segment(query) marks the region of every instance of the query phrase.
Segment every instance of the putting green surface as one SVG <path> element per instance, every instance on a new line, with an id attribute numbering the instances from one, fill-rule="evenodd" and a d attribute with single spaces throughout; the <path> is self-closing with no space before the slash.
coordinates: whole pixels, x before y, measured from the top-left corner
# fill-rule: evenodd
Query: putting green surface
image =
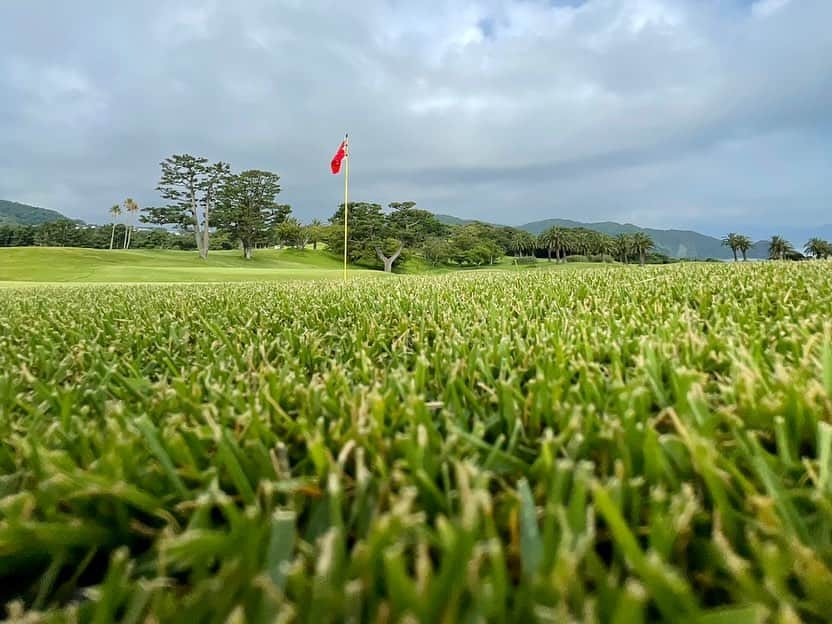
<path id="1" fill-rule="evenodd" d="M 240 282 L 255 281 L 320 280 L 343 279 L 343 266 L 339 258 L 323 250 L 269 249 L 257 250 L 252 260 L 245 260 L 239 251 L 211 251 L 207 262 L 192 251 L 155 250 L 101 250 L 63 247 L 26 247 L 22 248 L 0 248 L 0 287 L 50 283 L 114 283 Z M 444 274 L 464 271 L 481 273 L 562 270 L 571 271 L 589 268 L 603 268 L 603 264 L 591 263 L 558 264 L 541 261 L 534 265 L 515 265 L 512 258 L 506 257 L 493 266 L 470 268 L 434 268 L 417 259 L 408 260 L 396 270 L 411 274 Z M 354 278 L 388 278 L 382 271 L 350 266 L 349 273 Z"/>
<path id="2" fill-rule="evenodd" d="M 258 250 L 251 261 L 243 259 L 239 251 L 211 251 L 207 261 L 201 260 L 195 252 L 159 250 L 100 250 L 73 248 L 46 248 L 30 247 L 0 249 L 0 282 L 104 282 L 109 283 L 132 282 L 210 282 L 299 280 L 336 278 L 341 277 L 343 268 L 340 262 L 328 253 L 318 251 L 289 249 L 275 250 Z M 378 272 L 361 269 L 350 269 L 353 274 Z"/>

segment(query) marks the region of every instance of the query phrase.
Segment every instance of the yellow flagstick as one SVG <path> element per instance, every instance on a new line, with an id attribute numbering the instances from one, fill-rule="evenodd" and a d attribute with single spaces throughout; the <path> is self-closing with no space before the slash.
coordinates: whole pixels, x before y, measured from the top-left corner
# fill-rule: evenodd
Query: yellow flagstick
<path id="1" fill-rule="evenodd" d="M 348 244 L 348 218 L 349 214 L 348 207 L 348 192 L 349 170 L 349 150 L 348 133 L 345 137 L 345 173 L 344 202 L 344 280 L 347 281 L 347 274 L 348 252 L 347 248 Z"/>

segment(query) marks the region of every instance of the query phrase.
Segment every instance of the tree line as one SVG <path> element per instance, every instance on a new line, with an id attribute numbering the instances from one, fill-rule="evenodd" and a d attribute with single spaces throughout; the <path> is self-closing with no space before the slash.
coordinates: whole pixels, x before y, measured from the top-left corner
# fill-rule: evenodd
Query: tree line
<path id="1" fill-rule="evenodd" d="M 114 224 L 102 226 L 94 225 L 85 225 L 65 219 L 32 226 L 10 225 L 0 225 L 0 247 L 25 247 L 30 246 L 75 247 L 98 249 L 124 249 L 128 224 Z M 189 250 L 196 249 L 190 240 L 180 234 L 160 228 L 145 230 L 134 228 L 129 235 L 130 248 Z"/>
<path id="2" fill-rule="evenodd" d="M 817 237 L 810 238 L 804 246 L 803 254 L 796 250 L 792 244 L 780 235 L 774 235 L 768 242 L 768 258 L 774 260 L 799 260 L 809 257 L 817 259 L 826 259 L 832 257 L 832 243 Z M 731 232 L 722 239 L 722 244 L 732 250 L 734 262 L 738 261 L 738 251 L 742 256 L 743 261 L 747 261 L 747 254 L 754 244 L 749 236 Z"/>
<path id="3" fill-rule="evenodd" d="M 119 249 L 142 248 L 195 249 L 204 260 L 211 249 L 226 249 L 238 246 L 248 260 L 257 247 L 289 245 L 304 248 L 324 241 L 331 252 L 342 256 L 344 241 L 344 205 L 340 205 L 326 225 L 316 220 L 304 225 L 291 216 L 291 206 L 276 201 L 281 189 L 277 173 L 254 169 L 235 173 L 228 163 L 188 154 L 174 154 L 160 163 L 161 174 L 157 189 L 165 205 L 141 208 L 131 197 L 109 208 L 110 226 L 83 226 L 68 220 L 26 228 L 0 229 L 0 246 L 50 245 Z M 509 254 L 519 263 L 541 256 L 561 262 L 569 258 L 603 260 L 617 257 L 624 263 L 637 258 L 642 264 L 652 258 L 653 242 L 644 234 L 624 235 L 614 238 L 590 230 L 553 228 L 536 237 L 519 229 L 475 222 L 457 226 L 444 225 L 430 212 L 417 208 L 412 201 L 390 203 L 386 211 L 376 202 L 351 202 L 349 206 L 348 257 L 351 262 L 390 271 L 405 258 L 419 256 L 431 265 L 450 264 L 476 266 L 495 263 Z"/>
<path id="4" fill-rule="evenodd" d="M 536 236 L 526 231 L 506 226 L 498 226 L 477 222 L 451 226 L 442 223 L 430 212 L 416 208 L 414 202 L 395 202 L 390 204 L 386 213 L 378 203 L 351 202 L 349 206 L 348 257 L 354 263 L 380 267 L 387 271 L 392 271 L 395 263 L 413 255 L 419 256 L 432 265 L 453 264 L 464 266 L 478 266 L 496 263 L 506 255 L 513 257 L 516 263 L 526 263 L 542 257 L 559 262 L 570 260 L 640 262 L 669 262 L 669 257 L 655 252 L 655 244 L 649 236 L 641 232 L 613 237 L 590 229 L 553 227 Z M 327 243 L 334 252 L 343 253 L 344 208 L 343 203 L 330 219 L 331 228 Z"/>
<path id="5" fill-rule="evenodd" d="M 279 204 L 276 199 L 280 191 L 279 174 L 255 169 L 234 173 L 229 164 L 221 161 L 210 163 L 207 158 L 183 154 L 176 154 L 161 162 L 161 177 L 156 189 L 167 202 L 165 206 L 144 208 L 141 223 L 176 227 L 182 232 L 191 235 L 200 257 L 206 259 L 211 248 L 210 240 L 213 231 L 223 233 L 239 243 L 245 257 L 249 260 L 257 244 L 265 244 L 277 225 L 286 220 L 291 212 L 291 206 Z"/>
<path id="6" fill-rule="evenodd" d="M 109 208 L 110 226 L 88 226 L 67 219 L 36 226 L 0 226 L 0 246 L 77 246 L 103 249 L 158 248 L 195 250 L 205 259 L 211 249 L 228 249 L 239 246 L 246 258 L 251 258 L 255 247 L 289 245 L 302 248 L 311 243 L 315 249 L 326 233 L 323 224 L 317 220 L 305 225 L 291 217 L 291 207 L 276 201 L 280 192 L 279 175 L 261 170 L 249 170 L 236 173 L 224 162 L 209 163 L 207 158 L 182 154 L 169 157 L 161 162 L 161 175 L 157 190 L 167 202 L 164 206 L 141 208 L 131 197 Z"/>
<path id="7" fill-rule="evenodd" d="M 161 162 L 161 176 L 156 190 L 166 202 L 163 206 L 142 208 L 131 197 L 109 208 L 110 225 L 90 226 L 64 220 L 33 226 L 0 226 L 0 246 L 74 246 L 107 249 L 151 248 L 195 250 L 206 260 L 210 250 L 239 248 L 246 259 L 250 259 L 257 247 L 290 246 L 302 249 L 323 242 L 334 254 L 343 255 L 344 237 L 344 204 L 340 205 L 326 224 L 316 220 L 304 225 L 292 216 L 291 206 L 279 203 L 280 175 L 257 168 L 234 173 L 229 163 L 186 154 L 174 154 Z M 658 250 L 652 238 L 644 232 L 624 233 L 613 236 L 584 228 L 552 227 L 536 236 L 520 229 L 477 222 L 454 225 L 442 224 L 433 213 L 416 207 L 413 201 L 389 203 L 386 210 L 379 203 L 351 201 L 349 205 L 348 258 L 353 263 L 391 271 L 406 258 L 419 257 L 431 265 L 481 266 L 495 263 L 509 255 L 517 265 L 543 258 L 556 262 L 574 261 L 660 263 L 673 261 Z M 722 239 L 723 244 L 731 249 L 736 262 L 740 253 L 745 261 L 753 244 L 750 237 L 732 232 Z M 803 257 L 781 236 L 773 236 L 768 246 L 771 259 L 799 259 Z M 814 237 L 804 247 L 805 254 L 817 258 L 832 257 L 832 244 Z"/>
<path id="8" fill-rule="evenodd" d="M 35 246 L 88 248 L 106 250 L 111 249 L 120 250 L 125 249 L 125 236 L 129 237 L 129 249 L 149 249 L 197 251 L 196 242 L 191 234 L 159 227 L 144 227 L 116 221 L 108 225 L 93 225 L 81 224 L 71 220 L 64 219 L 37 225 L 20 225 L 0 224 L 0 247 L 28 247 Z M 261 247 L 295 247 L 301 249 L 311 246 L 315 249 L 323 239 L 328 227 L 317 220 L 305 225 L 290 217 L 269 231 L 263 239 Z M 210 250 L 231 250 L 240 246 L 227 232 L 213 231 L 210 238 Z"/>

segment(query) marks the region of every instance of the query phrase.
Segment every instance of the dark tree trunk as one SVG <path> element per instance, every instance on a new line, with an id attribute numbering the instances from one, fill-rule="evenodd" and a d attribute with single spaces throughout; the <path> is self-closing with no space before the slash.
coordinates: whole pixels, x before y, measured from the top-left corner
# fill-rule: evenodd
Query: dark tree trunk
<path id="1" fill-rule="evenodd" d="M 551 262 L 552 258 L 551 252 L 551 248 L 547 248 L 547 257 L 549 262 Z"/>
<path id="2" fill-rule="evenodd" d="M 642 267 L 645 263 L 645 255 L 642 251 L 639 256 L 640 264 Z"/>
<path id="3" fill-rule="evenodd" d="M 737 250 L 737 249 L 732 247 L 732 250 L 735 263 L 736 262 L 738 261 Z"/>
<path id="4" fill-rule="evenodd" d="M 744 263 L 746 261 L 747 261 L 746 249 L 742 249 L 741 251 Z"/>
<path id="5" fill-rule="evenodd" d="M 318 241 L 316 240 L 314 240 L 313 243 L 313 250 L 317 250 L 317 245 Z"/>

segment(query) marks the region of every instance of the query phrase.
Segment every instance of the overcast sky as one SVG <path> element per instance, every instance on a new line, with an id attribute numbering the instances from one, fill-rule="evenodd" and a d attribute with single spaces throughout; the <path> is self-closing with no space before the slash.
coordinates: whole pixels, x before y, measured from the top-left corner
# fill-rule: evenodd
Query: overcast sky
<path id="1" fill-rule="evenodd" d="M 550 217 L 626 221 L 652 227 L 692 227 L 711 233 L 779 225 L 813 226 L 832 222 L 832 0 L 234 0 L 146 0 L 130 3 L 107 1 L 0 0 L 0 197 L 47 207 L 93 222 L 106 222 L 108 206 L 131 195 L 145 205 L 157 204 L 158 161 L 173 153 L 187 152 L 230 162 L 235 169 L 263 168 L 282 175 L 282 197 L 302 220 L 329 217 L 342 197 L 342 180 L 329 174 L 329 162 L 346 129 L 351 135 L 351 199 L 384 202 L 411 200 L 432 211 L 513 224 Z"/>

